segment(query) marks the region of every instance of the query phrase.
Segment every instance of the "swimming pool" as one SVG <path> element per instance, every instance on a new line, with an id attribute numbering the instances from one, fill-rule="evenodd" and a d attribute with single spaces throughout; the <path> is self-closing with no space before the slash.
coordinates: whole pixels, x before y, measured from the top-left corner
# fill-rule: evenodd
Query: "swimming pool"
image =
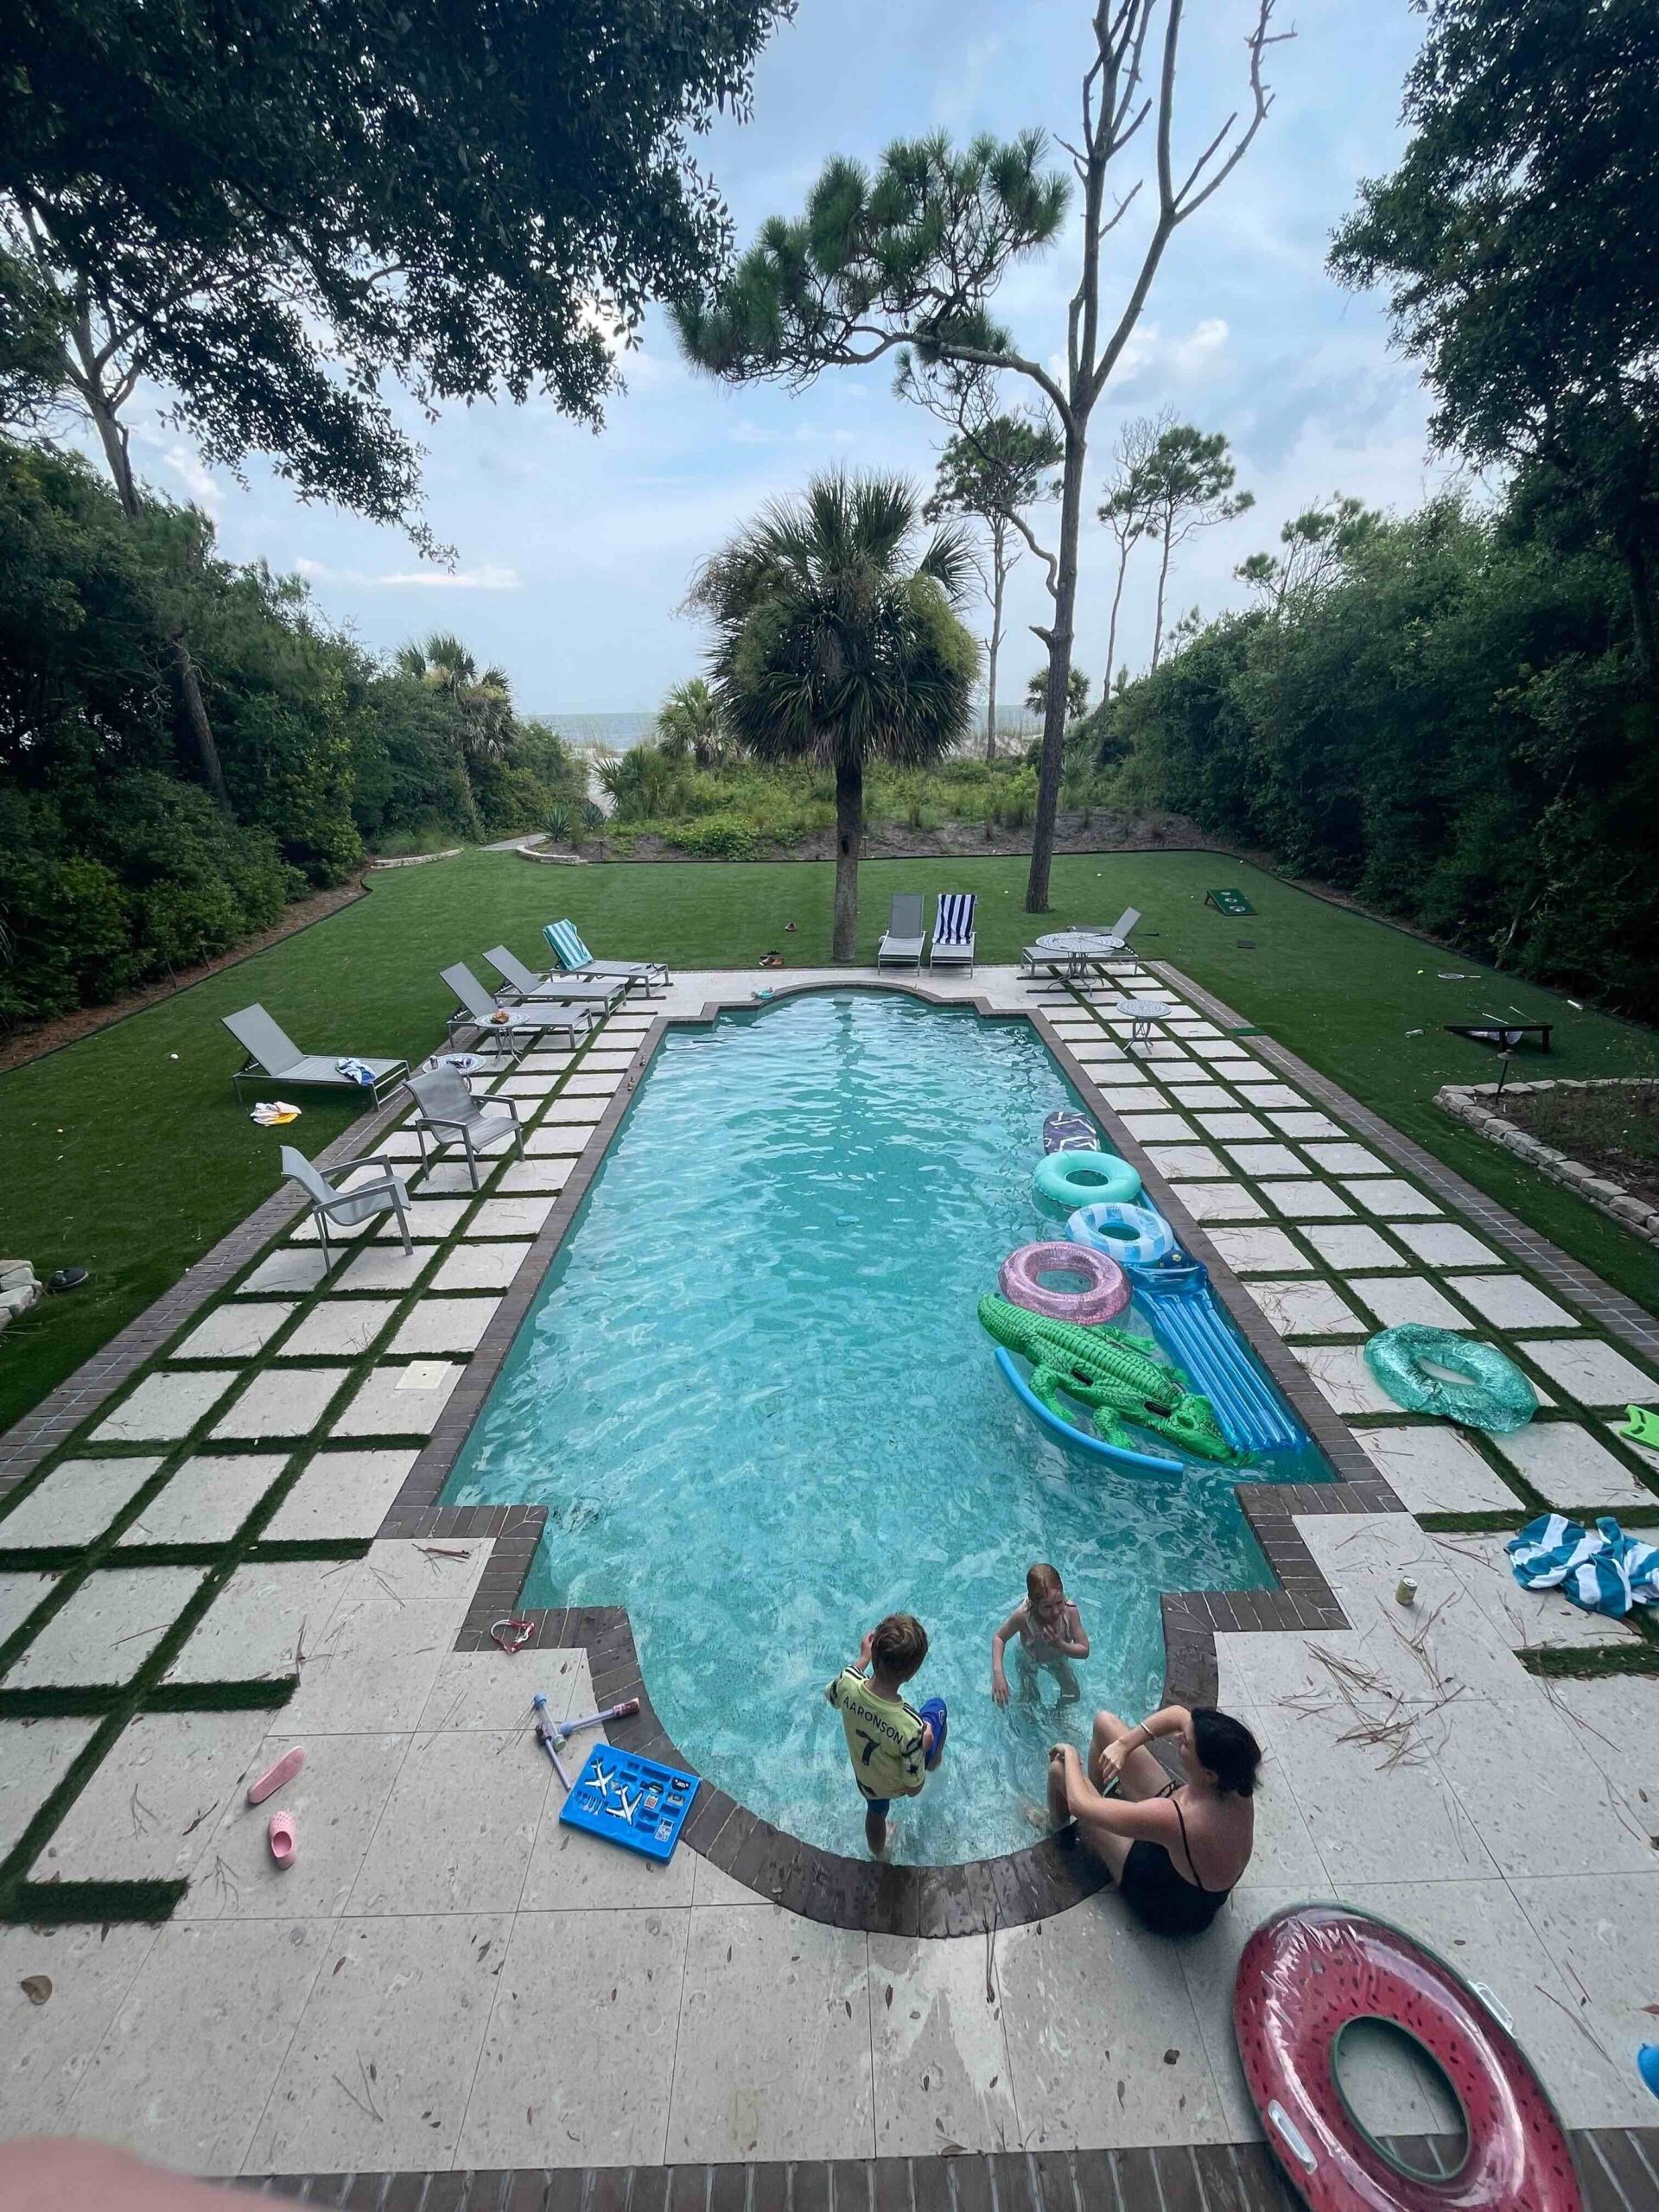
<path id="1" fill-rule="evenodd" d="M 932 1651 L 912 1695 L 944 1694 L 952 1717 L 946 1764 L 921 1797 L 898 1808 L 895 1857 L 936 1864 L 997 1854 L 1034 1840 L 1024 1806 L 1040 1799 L 1048 1742 L 1084 1732 L 1093 1705 L 1144 1711 L 1162 1685 L 1161 1590 L 1266 1586 L 1272 1578 L 1234 1498 L 1235 1471 L 1191 1470 L 1177 1481 L 1119 1471 L 1052 1438 L 1025 1412 L 999 1376 L 975 1309 L 1008 1249 L 1052 1230 L 1029 1190 L 1046 1114 L 1079 1101 L 1030 1025 L 852 990 L 799 997 L 667 1035 L 547 1276 L 446 1487 L 446 1503 L 540 1502 L 550 1517 L 525 1603 L 627 1606 L 656 1710 L 686 1756 L 754 1812 L 825 1848 L 861 1851 L 861 1811 L 823 1687 L 884 1612 L 912 1610 L 929 1629 Z M 1093 1639 L 1080 1707 L 995 1707 L 988 1694 L 990 1638 L 1039 1559 L 1058 1565 Z M 1319 1479 L 1329 1471 L 1312 1449 L 1268 1478 Z"/>

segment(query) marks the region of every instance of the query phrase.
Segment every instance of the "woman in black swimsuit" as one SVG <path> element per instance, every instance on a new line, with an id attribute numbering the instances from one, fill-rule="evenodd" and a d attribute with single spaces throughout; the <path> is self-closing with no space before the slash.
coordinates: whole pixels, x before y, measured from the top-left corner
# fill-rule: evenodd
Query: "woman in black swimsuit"
<path id="1" fill-rule="evenodd" d="M 1253 1841 L 1253 1794 L 1262 1752 L 1248 1727 L 1213 1708 L 1171 1707 L 1132 1726 L 1103 1710 L 1095 1720 L 1087 1772 L 1071 1745 L 1056 1745 L 1050 1757 L 1050 1802 L 1056 1819 L 1075 1821 L 1079 1838 L 1106 1864 L 1129 1907 L 1149 1929 L 1166 1935 L 1193 1934 L 1208 1927 L 1249 1864 Z M 1147 1745 L 1159 1738 L 1174 1741 L 1185 1779 L 1172 1783 Z"/>

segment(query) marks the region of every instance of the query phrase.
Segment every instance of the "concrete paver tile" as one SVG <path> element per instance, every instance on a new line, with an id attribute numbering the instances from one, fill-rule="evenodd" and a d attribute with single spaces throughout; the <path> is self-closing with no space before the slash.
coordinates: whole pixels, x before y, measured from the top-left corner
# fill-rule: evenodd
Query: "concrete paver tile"
<path id="1" fill-rule="evenodd" d="M 664 2157 L 677 2038 L 682 2045 L 680 2001 L 690 1914 L 683 1910 L 517 1915 L 455 2154 L 456 2166 L 475 2169 L 550 2162 L 557 2165 L 658 2164 Z M 713 2101 L 721 2108 L 743 2094 L 732 2076 L 724 2078 Z"/>
<path id="2" fill-rule="evenodd" d="M 315 1454 L 263 1533 L 271 1541 L 372 1538 L 418 1456 L 410 1450 L 359 1451 L 324 1450 Z"/>
<path id="3" fill-rule="evenodd" d="M 188 1434 L 240 1376 L 240 1370 L 225 1368 L 213 1370 L 159 1371 L 145 1376 L 134 1391 L 92 1432 L 92 1441 L 135 1442 L 175 1440 Z"/>
<path id="4" fill-rule="evenodd" d="M 1617 1509 L 1622 1505 L 1654 1503 L 1654 1494 L 1587 1429 L 1568 1421 L 1535 1421 L 1509 1436 L 1492 1438 L 1494 1446 L 1553 1506 Z"/>
<path id="5" fill-rule="evenodd" d="M 431 1285 L 438 1292 L 472 1289 L 505 1289 L 510 1286 L 530 1249 L 529 1243 L 464 1244 L 445 1254 Z"/>
<path id="6" fill-rule="evenodd" d="M 92 1717 L 38 1717 L 0 1719 L 0 1859 L 10 1852 L 99 1724 Z"/>
<path id="7" fill-rule="evenodd" d="M 1048 1920 L 1006 1930 L 995 1939 L 995 1965 L 1026 2148 L 1087 2147 L 1221 2140 L 1230 2133 L 1176 1946 L 1141 1930 L 1116 1897 L 1103 1894 Z M 1110 1989 L 1111 2003 L 1102 2004 L 1100 1993 Z"/>
<path id="8" fill-rule="evenodd" d="M 1402 1268 L 1410 1263 L 1377 1230 L 1364 1226 L 1313 1224 L 1302 1231 L 1308 1243 L 1326 1265 L 1338 1269 Z"/>
<path id="9" fill-rule="evenodd" d="M 334 1561 L 279 1560 L 245 1563 L 235 1570 L 168 1671 L 168 1682 L 278 1679 L 301 1671 L 338 1605 L 346 1571 Z"/>
<path id="10" fill-rule="evenodd" d="M 869 1940 L 871 2016 L 874 2059 L 875 2149 L 877 2157 L 937 2158 L 948 2143 L 970 2152 L 999 2152 L 1016 2146 L 1020 2131 L 1000 2005 L 988 2004 L 983 1940 L 926 1941 L 872 1936 Z"/>
<path id="11" fill-rule="evenodd" d="M 247 1359 L 257 1354 L 295 1311 L 294 1301 L 263 1301 L 232 1300 L 212 1310 L 168 1356 L 176 1359 Z"/>
<path id="12" fill-rule="evenodd" d="M 226 1542 L 234 1535 L 288 1465 L 285 1456 L 242 1453 L 219 1456 L 198 1454 L 183 1462 L 122 1536 L 120 1545 Z"/>
<path id="13" fill-rule="evenodd" d="M 294 1747 L 305 1751 L 305 1764 L 274 1797 L 255 1808 L 245 1803 L 245 1788 L 235 1790 L 216 1827 L 199 1832 L 188 1893 L 175 1916 L 193 1920 L 333 1918 L 342 1913 L 410 1743 L 407 1733 L 302 1736 L 283 1724 L 260 1741 L 247 1765 L 248 1778 L 257 1777 Z M 293 1816 L 297 1849 L 288 1868 L 277 1867 L 266 1840 L 269 1820 L 280 1808 Z M 274 1716 L 254 1715 L 264 1726 Z"/>
<path id="14" fill-rule="evenodd" d="M 235 1297 L 267 1295 L 272 1293 L 298 1293 L 312 1289 L 321 1281 L 325 1270 L 321 1249 L 308 1249 L 285 1245 L 267 1257 L 235 1288 Z"/>
<path id="15" fill-rule="evenodd" d="M 397 1300 L 355 1297 L 326 1298 L 308 1313 L 280 1350 L 279 1357 L 353 1358 L 368 1350 L 397 1309 Z"/>
<path id="16" fill-rule="evenodd" d="M 347 1378 L 345 1366 L 292 1367 L 280 1365 L 256 1375 L 246 1389 L 214 1426 L 211 1433 L 215 1439 L 244 1441 L 306 1437 L 316 1427 L 328 1403 Z"/>
<path id="17" fill-rule="evenodd" d="M 194 2173 L 227 2174 L 239 2171 L 327 1948 L 326 1923 L 252 1921 L 224 1924 L 172 1923 L 156 1935 L 102 2044 L 85 2071 L 66 2115 L 67 2129 L 110 2140 L 154 2163 Z"/>
<path id="18" fill-rule="evenodd" d="M 90 1574 L 5 1671 L 7 1688 L 51 1685 L 58 1688 L 128 1681 L 171 1628 L 204 1578 L 204 1569 L 183 1567 L 111 1567 Z"/>
<path id="19" fill-rule="evenodd" d="M 512 1918 L 505 1914 L 349 1919 L 303 1923 L 321 1961 L 243 2164 L 248 2172 L 346 2171 L 446 2168 L 454 2152 L 480 2047 L 505 1958 Z M 282 1923 L 195 1923 L 202 1935 L 278 1929 Z"/>
<path id="20" fill-rule="evenodd" d="M 68 1810 L 31 1870 L 34 1879 L 79 1881 L 174 1879 L 186 1875 L 197 1861 L 228 1804 L 239 1798 L 270 1722 L 264 1712 L 244 1710 L 189 1713 L 142 1713 L 129 1724 Z"/>
<path id="21" fill-rule="evenodd" d="M 455 1363 L 435 1360 L 378 1365 L 372 1369 L 327 1430 L 330 1438 L 429 1434 L 463 1370 Z"/>
<path id="22" fill-rule="evenodd" d="M 813 2158 L 863 2155 L 874 2140 L 869 1965 L 866 1935 L 803 1920 L 767 1904 L 709 1908 L 691 1912 L 666 2151 L 669 2162 Z"/>
<path id="23" fill-rule="evenodd" d="M 104 2038 L 156 1936 L 156 1928 L 144 1923 L 73 1924 L 59 1928 L 0 1927 L 0 2048 L 7 2056 L 0 2069 L 0 2137 L 62 2132 L 62 2116 L 93 2053 Z M 21 1987 L 25 1978 L 43 1973 L 53 1983 L 52 1997 L 43 2007 L 32 2004 Z"/>
<path id="24" fill-rule="evenodd" d="M 1511 1489 L 1465 1437 L 1448 1426 L 1398 1427 L 1357 1430 L 1355 1437 L 1410 1512 L 1478 1512 L 1516 1510 L 1519 1503 Z"/>
<path id="25" fill-rule="evenodd" d="M 446 1297 L 435 1295 L 423 1299 L 402 1321 L 388 1348 L 391 1354 L 414 1357 L 442 1352 L 470 1352 L 475 1349 L 500 1300 L 491 1297 Z"/>
<path id="26" fill-rule="evenodd" d="M 1392 1233 L 1424 1263 L 1438 1267 L 1498 1265 L 1498 1256 L 1466 1230 L 1454 1224 L 1400 1224 Z"/>
<path id="27" fill-rule="evenodd" d="M 1320 1281 L 1266 1281 L 1249 1283 L 1249 1294 L 1281 1336 L 1315 1336 L 1371 1333 L 1369 1327 L 1331 1285 Z"/>
<path id="28" fill-rule="evenodd" d="M 1395 1275 L 1378 1277 L 1350 1276 L 1347 1287 L 1370 1308 L 1384 1329 L 1405 1324 L 1421 1324 L 1447 1330 L 1467 1331 L 1477 1325 L 1423 1276 Z"/>
<path id="29" fill-rule="evenodd" d="M 1238 1274 L 1248 1275 L 1264 1271 L 1309 1271 L 1312 1264 L 1284 1230 L 1268 1227 L 1236 1229 L 1218 1225 L 1208 1232 L 1219 1256 Z"/>
<path id="30" fill-rule="evenodd" d="M 448 1731 L 412 1738 L 345 1908 L 347 1915 L 514 1910 L 518 1904 L 543 1802 L 553 1778 L 551 1764 L 529 1729 L 505 1733 L 479 1729 Z"/>
<path id="31" fill-rule="evenodd" d="M 122 1457 L 108 1459 L 76 1459 L 61 1462 L 0 1521 L 0 1545 L 9 1548 L 42 1546 L 91 1545 L 162 1464 L 158 1457 Z M 7 1632 L 7 1625 L 0 1625 L 0 1636 Z"/>
<path id="32" fill-rule="evenodd" d="M 1194 1220 L 1198 1222 L 1255 1220 L 1265 1218 L 1264 1209 L 1243 1185 L 1230 1182 L 1211 1184 L 1176 1183 L 1171 1186 L 1175 1198 Z"/>
<path id="33" fill-rule="evenodd" d="M 1649 1402 L 1656 1397 L 1656 1382 L 1639 1368 L 1607 1343 L 1586 1338 L 1580 1341 L 1529 1340 L 1521 1343 L 1518 1348 L 1565 1391 L 1587 1406 L 1611 1406 Z"/>
<path id="34" fill-rule="evenodd" d="M 1281 1213 L 1296 1220 L 1339 1217 L 1350 1215 L 1352 1210 L 1345 1199 L 1330 1185 L 1316 1179 L 1306 1181 L 1277 1180 L 1262 1182 L 1256 1187 Z"/>

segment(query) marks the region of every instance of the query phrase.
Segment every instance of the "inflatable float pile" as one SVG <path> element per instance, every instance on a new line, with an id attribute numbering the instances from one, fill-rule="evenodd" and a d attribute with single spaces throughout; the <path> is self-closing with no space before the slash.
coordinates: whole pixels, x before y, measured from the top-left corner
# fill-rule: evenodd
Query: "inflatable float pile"
<path id="1" fill-rule="evenodd" d="M 1192 1390 L 1182 1370 L 1158 1361 L 1152 1341 L 1106 1325 L 1084 1326 L 1046 1318 L 988 1294 L 977 1307 L 980 1323 L 999 1344 L 1032 1362 L 1031 1392 L 1058 1421 L 1076 1425 L 1058 1400 L 1061 1393 L 1088 1409 L 1103 1440 L 1122 1449 L 1132 1446 L 1122 1424 L 1125 1419 L 1166 1439 L 1196 1457 L 1230 1465 L 1243 1457 L 1230 1445 L 1207 1399 Z"/>

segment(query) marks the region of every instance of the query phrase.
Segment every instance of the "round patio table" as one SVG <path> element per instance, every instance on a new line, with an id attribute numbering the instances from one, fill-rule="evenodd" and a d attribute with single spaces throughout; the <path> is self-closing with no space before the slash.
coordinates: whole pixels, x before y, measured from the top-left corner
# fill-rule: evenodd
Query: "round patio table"
<path id="1" fill-rule="evenodd" d="M 1131 1020 L 1131 1041 L 1143 1041 L 1151 1036 L 1151 1023 L 1167 1018 L 1171 1010 L 1168 1003 L 1159 999 L 1127 997 L 1121 998 L 1114 1011 L 1118 1018 Z"/>
<path id="2" fill-rule="evenodd" d="M 1048 933 L 1036 939 L 1033 949 L 1055 965 L 1064 961 L 1069 978 L 1082 979 L 1090 963 L 1125 950 L 1124 940 L 1101 930 L 1073 929 Z"/>

